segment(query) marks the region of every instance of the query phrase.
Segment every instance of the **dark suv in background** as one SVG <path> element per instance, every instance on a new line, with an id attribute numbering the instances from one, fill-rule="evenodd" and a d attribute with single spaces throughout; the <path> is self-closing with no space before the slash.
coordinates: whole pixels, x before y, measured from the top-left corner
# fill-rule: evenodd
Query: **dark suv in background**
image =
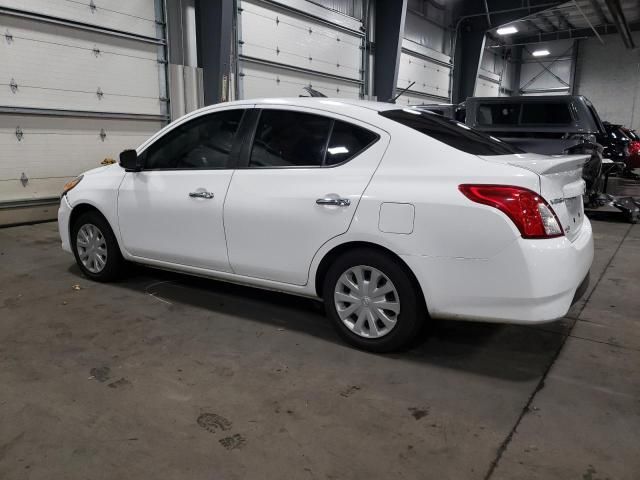
<path id="1" fill-rule="evenodd" d="M 640 211 L 632 199 L 618 199 L 606 194 L 607 179 L 610 173 L 623 170 L 625 166 L 625 150 L 614 130 L 602 122 L 592 103 L 585 96 L 573 95 L 551 95 L 547 96 L 479 97 L 470 97 L 461 105 L 426 105 L 419 108 L 463 121 L 469 126 L 505 141 L 524 151 L 548 155 L 561 154 L 588 154 L 590 158 L 583 168 L 583 177 L 587 186 L 585 201 L 588 207 L 597 207 L 608 204 L 622 210 L 632 222 L 637 219 Z"/>
<path id="2" fill-rule="evenodd" d="M 628 135 L 624 132 L 623 125 L 619 124 L 614 124 L 604 121 L 603 124 L 608 135 L 609 139 L 608 145 L 604 147 L 603 154 L 604 158 L 609 158 L 615 161 L 625 162 L 629 154 L 629 147 L 631 140 Z"/>
<path id="3" fill-rule="evenodd" d="M 593 105 L 583 96 L 562 96 L 472 97 L 464 103 L 466 107 L 465 123 L 469 126 L 504 140 L 525 151 L 543 154 L 557 154 L 570 153 L 589 154 L 591 158 L 584 167 L 583 176 L 587 184 L 587 198 L 592 200 L 604 190 L 604 182 L 602 153 L 604 145 L 608 143 L 608 134 Z"/>

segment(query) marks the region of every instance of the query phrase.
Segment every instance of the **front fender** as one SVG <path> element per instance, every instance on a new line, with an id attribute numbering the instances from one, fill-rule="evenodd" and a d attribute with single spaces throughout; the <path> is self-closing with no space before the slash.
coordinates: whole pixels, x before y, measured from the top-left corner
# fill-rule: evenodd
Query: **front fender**
<path id="1" fill-rule="evenodd" d="M 116 165 L 112 165 L 87 172 L 80 183 L 66 194 L 65 197 L 72 211 L 80 205 L 88 205 L 99 211 L 106 219 L 110 225 L 118 241 L 119 245 L 122 245 L 117 213 L 117 200 L 119 187 L 126 174 L 123 169 Z"/>

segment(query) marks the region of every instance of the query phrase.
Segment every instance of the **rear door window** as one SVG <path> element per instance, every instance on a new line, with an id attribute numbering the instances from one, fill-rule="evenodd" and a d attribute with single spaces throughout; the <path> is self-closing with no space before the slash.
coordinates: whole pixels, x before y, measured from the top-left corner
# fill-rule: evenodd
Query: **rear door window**
<path id="1" fill-rule="evenodd" d="M 414 109 L 403 109 L 401 110 L 391 110 L 380 112 L 380 115 L 409 127 L 461 151 L 476 155 L 504 155 L 518 153 L 522 153 L 522 151 L 496 138 L 473 129 L 464 124 L 431 112 L 421 111 Z"/>
<path id="2" fill-rule="evenodd" d="M 347 162 L 367 148 L 378 139 L 378 135 L 366 129 L 346 122 L 315 114 L 287 110 L 265 109 L 260 115 L 250 156 L 249 168 L 315 167 L 332 166 Z"/>

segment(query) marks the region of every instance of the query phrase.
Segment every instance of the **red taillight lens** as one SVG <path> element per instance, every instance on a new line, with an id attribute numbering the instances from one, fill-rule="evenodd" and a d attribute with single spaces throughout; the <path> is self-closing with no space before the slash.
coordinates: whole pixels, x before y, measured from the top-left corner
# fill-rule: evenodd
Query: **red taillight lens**
<path id="1" fill-rule="evenodd" d="M 475 202 L 497 208 L 508 216 L 518 228 L 523 238 L 549 238 L 558 237 L 564 234 L 559 222 L 552 208 L 544 199 L 534 192 L 525 188 L 515 186 L 495 185 L 478 185 L 464 184 L 459 186 L 459 190 L 468 198 Z"/>

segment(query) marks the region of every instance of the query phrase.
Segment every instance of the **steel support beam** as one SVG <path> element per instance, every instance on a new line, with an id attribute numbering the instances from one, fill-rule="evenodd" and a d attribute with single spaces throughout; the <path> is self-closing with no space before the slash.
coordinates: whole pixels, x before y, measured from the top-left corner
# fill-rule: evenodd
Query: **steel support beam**
<path id="1" fill-rule="evenodd" d="M 588 27 L 584 28 L 580 28 L 573 30 L 561 30 L 551 33 L 532 34 L 528 36 L 518 37 L 518 44 L 523 43 L 534 43 L 557 40 L 568 39 L 572 39 L 597 38 L 601 44 L 605 45 L 603 35 L 618 33 L 614 25 L 610 24 L 605 26 L 594 26 L 593 29 Z M 640 31 L 640 23 L 631 23 L 629 26 L 631 32 Z M 596 38 L 596 33 L 598 34 Z"/>
<path id="2" fill-rule="evenodd" d="M 233 0 L 196 0 L 196 28 L 198 51 L 198 64 L 203 69 L 204 89 L 204 100 L 205 106 L 229 100 L 229 91 L 232 60 L 233 29 L 235 12 Z"/>
<path id="3" fill-rule="evenodd" d="M 582 16 L 586 22 L 592 30 L 600 42 L 600 43 L 604 45 L 604 42 L 599 34 L 597 29 L 595 28 L 591 22 L 588 17 L 581 8 L 579 4 L 578 5 L 577 0 L 573 0 L 575 7 Z"/>
<path id="4" fill-rule="evenodd" d="M 464 101 L 469 97 L 474 95 L 476 80 L 484 49 L 485 38 L 486 36 L 484 30 L 461 32 L 457 47 L 456 58 L 454 67 L 455 71 L 453 81 L 453 103 L 458 103 Z"/>
<path id="5" fill-rule="evenodd" d="M 609 23 L 609 22 L 602 9 L 598 1 L 599 0 L 590 0 L 590 3 L 599 20 L 600 25 L 605 25 Z"/>
<path id="6" fill-rule="evenodd" d="M 630 49 L 634 49 L 635 47 L 634 41 L 628 24 L 619 0 L 605 0 L 607 7 L 617 29 L 621 36 L 626 48 Z"/>
<path id="7" fill-rule="evenodd" d="M 488 5 L 487 0 L 484 0 L 484 5 L 486 14 L 487 22 L 487 23 L 490 29 L 492 26 L 492 25 L 490 13 Z"/>
<path id="8" fill-rule="evenodd" d="M 515 65 L 514 74 L 511 80 L 510 90 L 513 92 L 518 92 L 520 87 L 521 77 L 521 69 L 523 46 L 518 45 L 511 48 L 512 56 L 512 61 Z"/>
<path id="9" fill-rule="evenodd" d="M 402 44 L 407 6 L 407 0 L 387 1 L 376 1 L 375 26 L 375 54 L 374 77 L 374 94 L 379 101 L 386 101 L 394 97 L 397 84 L 398 71 Z"/>
<path id="10" fill-rule="evenodd" d="M 578 59 L 578 55 L 580 40 L 575 40 L 573 45 L 571 65 L 570 76 L 570 89 L 569 93 L 572 95 L 577 95 L 577 89 L 576 72 Z"/>
<path id="11" fill-rule="evenodd" d="M 538 34 L 541 34 L 545 32 L 531 19 L 527 19 L 529 20 L 525 20 L 525 23 L 532 28 L 537 31 Z"/>
<path id="12" fill-rule="evenodd" d="M 558 21 L 559 27 L 561 29 L 566 29 L 573 30 L 576 28 L 561 11 L 556 9 L 557 10 L 553 10 L 553 12 L 556 17 Z"/>
<path id="13" fill-rule="evenodd" d="M 546 15 L 542 14 L 536 18 L 539 18 L 549 33 L 550 32 L 555 32 L 559 29 L 551 21 Z"/>

